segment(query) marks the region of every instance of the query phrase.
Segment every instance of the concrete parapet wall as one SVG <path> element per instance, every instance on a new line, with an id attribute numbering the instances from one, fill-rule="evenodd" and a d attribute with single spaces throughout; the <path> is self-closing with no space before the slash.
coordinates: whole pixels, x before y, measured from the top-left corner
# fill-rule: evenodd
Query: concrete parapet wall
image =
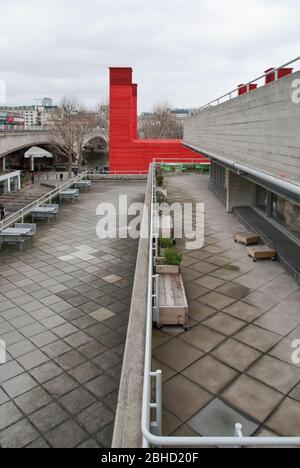
<path id="1" fill-rule="evenodd" d="M 142 448 L 142 443 L 141 423 L 144 373 L 145 349 L 147 308 L 148 277 L 149 255 L 149 240 L 141 238 L 140 240 L 136 266 L 136 270 L 128 329 L 119 393 L 112 448 Z M 149 175 L 145 201 L 145 206 L 149 209 L 144 211 L 143 219 L 143 223 L 148 223 L 151 203 L 151 175 Z"/>
<path id="2" fill-rule="evenodd" d="M 208 108 L 189 119 L 185 122 L 184 143 L 210 155 L 218 155 L 227 159 L 296 183 L 300 183 L 300 103 L 296 104 L 292 99 L 293 94 L 300 95 L 293 86 L 296 80 L 300 80 L 300 71 L 289 76 L 245 94 L 215 107 Z"/>

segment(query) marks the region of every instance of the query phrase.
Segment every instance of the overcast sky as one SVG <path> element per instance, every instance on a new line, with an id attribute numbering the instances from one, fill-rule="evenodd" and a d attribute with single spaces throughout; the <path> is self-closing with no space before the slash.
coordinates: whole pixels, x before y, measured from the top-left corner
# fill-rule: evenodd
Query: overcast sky
<path id="1" fill-rule="evenodd" d="M 5 79 L 7 84 L 7 101 L 8 105 L 21 104 L 35 104 L 34 100 L 47 96 L 54 98 L 55 103 L 59 103 L 64 96 L 76 96 L 79 101 L 90 107 L 108 99 L 108 66 L 130 66 L 134 68 L 134 79 L 139 85 L 139 111 L 150 110 L 155 103 L 167 102 L 174 107 L 197 107 L 233 88 L 238 84 L 253 79 L 270 66 L 278 66 L 300 55 L 300 0 L 247 0 L 243 2 L 236 0 L 19 0 L 0 0 L 0 79 Z"/>

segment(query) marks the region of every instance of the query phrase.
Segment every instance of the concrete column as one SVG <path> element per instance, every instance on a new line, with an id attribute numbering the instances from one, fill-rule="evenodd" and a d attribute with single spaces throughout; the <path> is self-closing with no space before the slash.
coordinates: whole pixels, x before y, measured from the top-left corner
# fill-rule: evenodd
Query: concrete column
<path id="1" fill-rule="evenodd" d="M 2 159 L 2 164 L 3 172 L 7 171 L 6 170 L 6 158 L 5 155 Z"/>
<path id="2" fill-rule="evenodd" d="M 234 208 L 241 207 L 245 207 L 252 206 L 254 201 L 254 193 L 255 185 L 243 177 L 238 175 L 234 173 L 229 170 L 227 170 L 226 180 L 227 184 L 227 211 L 231 213 Z"/>
<path id="3" fill-rule="evenodd" d="M 10 185 L 11 180 L 9 176 L 7 179 L 7 188 L 8 194 L 11 190 L 11 183 Z"/>
<path id="4" fill-rule="evenodd" d="M 31 171 L 34 171 L 34 157 L 32 154 L 31 159 Z"/>
<path id="5" fill-rule="evenodd" d="M 18 175 L 18 190 L 21 190 L 21 173 L 19 170 Z"/>

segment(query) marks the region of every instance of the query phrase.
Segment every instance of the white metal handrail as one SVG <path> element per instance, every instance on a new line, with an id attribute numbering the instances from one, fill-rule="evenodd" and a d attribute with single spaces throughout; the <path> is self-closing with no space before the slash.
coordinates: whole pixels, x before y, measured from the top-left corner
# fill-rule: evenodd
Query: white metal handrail
<path id="1" fill-rule="evenodd" d="M 247 91 L 249 89 L 250 85 L 255 83 L 268 76 L 272 73 L 272 74 L 275 73 L 275 81 L 279 80 L 278 79 L 278 74 L 279 70 L 295 63 L 300 60 L 300 57 L 298 57 L 294 59 L 277 68 L 273 69 L 269 72 L 265 73 L 262 75 L 258 77 L 243 85 L 243 87 L 247 87 Z M 234 94 L 240 90 L 240 87 L 238 87 L 233 90 L 223 95 L 201 107 L 193 112 L 193 116 L 197 115 L 198 114 L 208 107 L 213 105 L 215 104 L 219 105 L 223 99 L 227 98 L 232 99 Z"/>
<path id="2" fill-rule="evenodd" d="M 140 176 L 146 176 L 148 175 L 148 171 L 114 171 L 102 172 L 94 170 L 89 170 L 89 174 L 92 176 L 95 175 L 111 177 L 111 176 L 115 177 L 120 176 L 131 176 L 135 175 Z"/>
<path id="3" fill-rule="evenodd" d="M 55 198 L 63 191 L 70 188 L 75 183 L 89 176 L 88 172 L 84 172 L 74 178 L 73 178 L 44 195 L 30 204 L 26 206 L 17 212 L 13 213 L 2 221 L 0 223 L 0 231 L 2 231 L 16 222 L 21 219 L 23 223 L 25 217 L 31 213 L 34 208 L 38 207 L 43 204 L 50 202 Z"/>
<path id="4" fill-rule="evenodd" d="M 149 233 L 149 254 L 148 277 L 147 314 L 146 333 L 145 356 L 144 380 L 141 427 L 143 436 L 143 447 L 148 448 L 149 446 L 158 447 L 189 447 L 194 448 L 206 446 L 219 447 L 233 447 L 262 446 L 280 446 L 284 447 L 291 446 L 300 446 L 300 437 L 244 437 L 242 425 L 237 422 L 233 430 L 235 437 L 176 437 L 162 436 L 162 370 L 152 371 L 152 347 L 153 325 L 153 295 L 154 291 L 153 278 L 154 258 L 155 252 L 153 248 L 153 241 L 156 237 L 156 233 L 154 229 L 154 220 L 156 208 L 156 165 L 154 162 L 150 167 L 151 191 L 151 203 Z M 156 400 L 153 404 L 152 397 L 152 379 L 156 378 Z M 152 422 L 151 412 L 154 408 L 156 412 L 156 418 Z"/>

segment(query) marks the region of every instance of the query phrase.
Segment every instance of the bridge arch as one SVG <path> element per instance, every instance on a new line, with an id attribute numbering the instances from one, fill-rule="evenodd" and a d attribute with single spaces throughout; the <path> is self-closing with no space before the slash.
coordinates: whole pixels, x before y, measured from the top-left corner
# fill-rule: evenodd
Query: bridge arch
<path id="1" fill-rule="evenodd" d="M 30 131 L 26 132 L 19 132 L 0 134 L 0 160 L 21 151 L 29 148 L 33 146 L 44 147 L 49 148 L 51 145 L 51 135 L 46 131 Z M 109 146 L 108 137 L 102 132 L 100 128 L 95 128 L 86 136 L 83 147 L 83 157 L 91 168 L 95 166 L 104 167 L 108 166 L 108 158 Z"/>
<path id="2" fill-rule="evenodd" d="M 21 150 L 27 148 L 34 146 L 48 145 L 51 144 L 49 134 L 46 132 L 23 132 L 18 133 L 14 133 L 4 134 L 0 135 L 0 159 L 10 154 Z"/>
<path id="3" fill-rule="evenodd" d="M 108 137 L 102 132 L 100 128 L 95 128 L 87 135 L 85 140 L 83 149 L 84 151 L 84 158 L 90 168 L 98 166 L 100 168 L 107 167 L 108 165 L 109 144 Z"/>

